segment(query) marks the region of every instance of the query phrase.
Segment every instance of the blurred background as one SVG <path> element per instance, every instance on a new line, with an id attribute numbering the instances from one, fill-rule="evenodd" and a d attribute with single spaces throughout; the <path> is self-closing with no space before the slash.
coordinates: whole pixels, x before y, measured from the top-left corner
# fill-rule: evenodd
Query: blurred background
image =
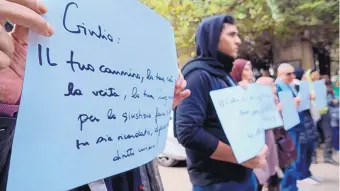
<path id="1" fill-rule="evenodd" d="M 339 1 L 333 0 L 140 0 L 145 4 L 153 9 L 171 22 L 175 30 L 177 50 L 179 63 L 181 67 L 194 56 L 194 45 L 195 33 L 198 23 L 206 16 L 218 14 L 230 14 L 235 17 L 240 34 L 243 41 L 240 51 L 239 57 L 251 60 L 254 69 L 255 75 L 259 76 L 263 72 L 269 72 L 273 75 L 276 66 L 283 62 L 290 63 L 305 69 L 312 68 L 317 68 L 322 75 L 326 74 L 330 76 L 337 75 L 339 68 Z"/>

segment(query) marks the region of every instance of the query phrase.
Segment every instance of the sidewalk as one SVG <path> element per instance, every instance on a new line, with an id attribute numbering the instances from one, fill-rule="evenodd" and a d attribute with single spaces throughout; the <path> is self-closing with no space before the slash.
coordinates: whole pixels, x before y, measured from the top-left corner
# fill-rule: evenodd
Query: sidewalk
<path id="1" fill-rule="evenodd" d="M 313 175 L 318 176 L 324 180 L 323 182 L 317 185 L 305 185 L 299 184 L 299 188 L 303 191 L 339 191 L 339 168 L 340 167 L 322 163 L 323 159 L 321 150 L 318 150 L 318 155 L 317 153 L 319 163 L 311 166 L 311 168 Z M 185 167 L 172 167 L 168 168 L 160 166 L 159 167 L 165 191 L 192 191 L 192 186 L 189 179 L 187 171 Z M 337 153 L 333 156 L 335 160 L 339 161 L 339 157 Z"/>
<path id="2" fill-rule="evenodd" d="M 312 165 L 311 169 L 314 176 L 317 176 L 323 179 L 323 182 L 317 185 L 313 185 L 299 184 L 299 188 L 303 191 L 338 191 L 339 189 L 339 166 L 334 166 L 330 164 L 321 163 L 323 162 L 322 150 L 318 150 L 318 162 L 320 163 Z M 334 155 L 334 159 L 338 161 L 339 161 L 339 154 L 337 153 L 335 154 Z"/>

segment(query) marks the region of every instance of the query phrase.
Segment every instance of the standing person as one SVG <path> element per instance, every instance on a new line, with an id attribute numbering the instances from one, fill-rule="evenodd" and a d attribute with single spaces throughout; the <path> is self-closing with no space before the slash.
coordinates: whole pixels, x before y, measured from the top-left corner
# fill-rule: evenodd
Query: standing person
<path id="1" fill-rule="evenodd" d="M 197 57 L 185 65 L 182 71 L 184 76 L 187 81 L 187 87 L 191 92 L 191 96 L 180 103 L 174 113 L 175 131 L 175 135 L 180 143 L 185 147 L 187 155 L 187 166 L 190 178 L 194 191 L 223 191 L 227 190 L 248 191 L 256 191 L 256 179 L 253 173 L 253 168 L 262 167 L 266 162 L 267 145 L 264 147 L 259 155 L 249 160 L 242 164 L 238 164 L 236 160 L 227 138 L 220 123 L 209 94 L 209 91 L 235 86 L 236 84 L 229 75 L 232 68 L 234 59 L 237 55 L 238 49 L 241 43 L 233 17 L 228 15 L 219 15 L 206 18 L 201 22 L 197 30 L 196 37 L 196 53 Z"/>
<path id="2" fill-rule="evenodd" d="M 275 130 L 271 129 L 265 131 L 266 144 L 268 148 L 269 153 L 267 157 L 267 164 L 264 168 L 260 169 L 255 169 L 254 171 L 260 183 L 258 191 L 262 190 L 263 185 L 268 188 L 268 191 L 279 191 L 280 189 L 280 181 L 279 179 L 277 170 L 279 170 L 279 166 L 278 151 L 275 138 L 274 135 L 274 131 Z M 261 85 L 267 86 L 271 86 L 272 87 L 273 95 L 279 111 L 281 111 L 281 106 L 276 95 L 276 87 L 274 84 L 274 79 L 270 77 L 261 77 L 255 82 Z"/>
<path id="3" fill-rule="evenodd" d="M 0 1 L 0 91 L 0 190 L 5 191 L 6 187 L 9 164 L 16 120 L 21 95 L 27 52 L 27 44 L 28 30 L 30 29 L 48 37 L 53 35 L 53 29 L 44 18 L 39 15 L 47 12 L 47 7 L 37 0 L 9 0 L 7 1 Z M 138 168 L 129 171 L 109 178 L 91 183 L 88 185 L 74 189 L 78 191 L 88 190 L 95 191 L 139 191 L 143 190 L 152 191 L 158 191 L 163 190 L 160 182 L 156 177 L 146 183 L 152 184 L 148 187 L 141 187 L 145 180 L 142 176 L 146 173 L 158 176 L 154 163 L 151 162 L 144 166 L 147 170 Z M 185 98 L 189 96 L 190 90 L 184 90 L 186 83 L 181 74 L 177 81 L 174 96 L 173 108 L 177 105 Z M 2 26 L 5 22 L 1 19 L 10 20 L 16 24 L 14 31 L 8 34 Z"/>
<path id="4" fill-rule="evenodd" d="M 273 131 L 271 130 L 266 130 L 265 135 L 266 140 L 265 142 L 268 148 L 267 164 L 263 168 L 253 169 L 259 183 L 258 186 L 258 191 L 262 190 L 264 185 L 270 188 L 270 191 L 278 190 L 279 186 L 279 181 L 273 181 L 269 184 L 269 178 L 276 175 L 276 170 L 278 167 L 278 154 L 274 138 Z M 232 67 L 231 75 L 236 82 L 238 83 L 243 81 L 244 82 L 252 83 L 254 78 L 252 70 L 251 62 L 243 59 L 236 59 L 233 64 L 233 69 Z M 260 77 L 257 82 L 262 85 L 266 85 L 270 86 L 274 85 L 274 80 L 271 78 Z M 276 90 L 275 85 L 273 91 Z"/>
<path id="5" fill-rule="evenodd" d="M 315 176 L 313 176 L 310 170 L 310 167 L 312 163 L 312 156 L 316 146 L 318 139 L 318 133 L 315 126 L 311 113 L 309 109 L 300 112 L 301 120 L 305 128 L 301 131 L 299 136 L 300 152 L 296 161 L 297 167 L 297 172 L 298 180 L 301 180 L 301 182 L 309 184 L 317 184 L 321 179 Z M 300 87 L 300 83 L 304 74 L 304 70 L 301 68 L 295 68 L 295 78 L 293 82 L 295 88 L 299 93 Z M 313 98 L 311 93 L 310 98 L 312 102 Z"/>
<path id="6" fill-rule="evenodd" d="M 254 82 L 254 76 L 253 74 L 251 62 L 243 59 L 236 59 L 233 64 L 233 69 L 232 67 L 231 75 L 236 82 L 240 82 L 242 81 L 250 83 Z"/>
<path id="7" fill-rule="evenodd" d="M 339 88 L 340 84 L 339 77 L 338 75 L 335 79 L 335 82 L 331 85 L 333 85 L 333 89 L 334 95 L 332 96 L 328 95 L 329 107 L 331 118 L 331 123 L 333 135 L 333 148 L 337 151 L 339 151 Z"/>
<path id="8" fill-rule="evenodd" d="M 332 130 L 330 122 L 331 120 L 329 112 L 329 109 L 326 105 L 326 107 L 320 110 L 321 119 L 317 122 L 319 133 L 324 136 L 322 136 L 324 141 L 324 153 L 323 151 L 324 158 L 324 162 L 327 163 L 334 165 L 338 165 L 338 162 L 333 159 L 333 151 L 332 134 Z M 320 80 L 320 76 L 319 72 L 314 69 L 306 71 L 306 77 L 308 81 L 312 84 L 313 80 L 314 81 Z M 313 159 L 312 159 L 314 163 L 317 163 L 316 149 L 313 153 Z M 327 90 L 327 94 L 331 94 L 331 90 L 328 86 Z M 328 83 L 327 80 L 327 76 L 324 82 Z M 313 88 L 312 85 L 311 88 Z M 314 89 L 311 90 L 314 91 Z"/>
<path id="9" fill-rule="evenodd" d="M 287 91 L 291 92 L 294 98 L 294 100 L 297 106 L 298 106 L 300 101 L 298 97 L 297 96 L 297 92 L 295 88 L 292 84 L 294 79 L 294 69 L 290 64 L 282 63 L 278 68 L 278 76 L 276 80 L 275 79 L 275 83 L 277 87 L 277 91 Z M 296 162 L 293 163 L 293 164 L 285 169 L 284 170 L 284 177 L 282 181 L 281 182 L 281 190 L 288 191 L 296 191 L 298 190 L 297 185 L 297 169 Z M 299 124 L 292 128 L 288 130 L 288 134 L 292 140 L 297 154 L 297 160 L 299 160 L 300 149 L 300 145 L 299 140 L 300 132 L 304 130 L 305 126 L 304 128 L 303 122 L 300 122 Z"/>

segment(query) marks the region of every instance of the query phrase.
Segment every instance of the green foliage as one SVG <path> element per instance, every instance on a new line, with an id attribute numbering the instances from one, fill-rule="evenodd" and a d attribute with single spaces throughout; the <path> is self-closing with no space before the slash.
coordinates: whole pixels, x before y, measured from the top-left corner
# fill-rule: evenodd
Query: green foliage
<path id="1" fill-rule="evenodd" d="M 236 19 L 237 25 L 241 35 L 244 39 L 254 40 L 266 33 L 271 38 L 278 37 L 282 39 L 290 37 L 306 30 L 313 30 L 316 28 L 321 31 L 324 27 L 335 29 L 335 32 L 338 32 L 339 19 L 339 2 L 336 0 L 140 0 L 144 3 L 169 20 L 173 25 L 175 32 L 177 49 L 181 52 L 189 55 L 193 49 L 194 45 L 194 37 L 197 26 L 203 18 L 212 15 L 227 13 L 233 15 Z"/>

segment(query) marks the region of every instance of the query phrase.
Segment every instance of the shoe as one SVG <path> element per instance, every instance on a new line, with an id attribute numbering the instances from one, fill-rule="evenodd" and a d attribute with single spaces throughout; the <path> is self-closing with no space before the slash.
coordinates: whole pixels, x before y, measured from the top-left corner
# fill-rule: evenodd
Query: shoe
<path id="1" fill-rule="evenodd" d="M 313 176 L 309 177 L 310 178 L 318 182 L 320 182 L 318 183 L 325 181 L 320 177 L 311 175 Z"/>
<path id="2" fill-rule="evenodd" d="M 339 163 L 330 157 L 325 157 L 324 162 L 330 164 L 337 166 L 339 166 Z"/>
<path id="3" fill-rule="evenodd" d="M 302 183 L 312 185 L 316 185 L 319 183 L 317 181 L 309 177 L 310 178 L 306 178 L 300 181 L 300 183 Z"/>

